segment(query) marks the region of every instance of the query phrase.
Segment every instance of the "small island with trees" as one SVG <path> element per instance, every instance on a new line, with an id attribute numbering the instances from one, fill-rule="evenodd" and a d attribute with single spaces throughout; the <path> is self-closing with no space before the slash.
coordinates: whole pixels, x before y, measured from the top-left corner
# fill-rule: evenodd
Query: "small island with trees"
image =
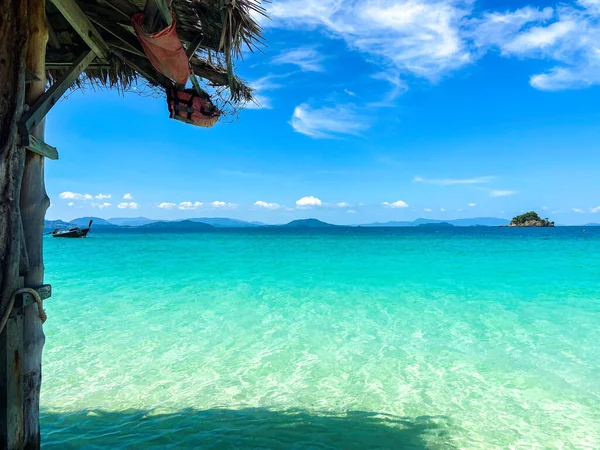
<path id="1" fill-rule="evenodd" d="M 508 226 L 511 227 L 554 227 L 554 222 L 550 222 L 548 218 L 542 219 L 535 211 L 531 211 L 524 214 L 514 217 Z"/>

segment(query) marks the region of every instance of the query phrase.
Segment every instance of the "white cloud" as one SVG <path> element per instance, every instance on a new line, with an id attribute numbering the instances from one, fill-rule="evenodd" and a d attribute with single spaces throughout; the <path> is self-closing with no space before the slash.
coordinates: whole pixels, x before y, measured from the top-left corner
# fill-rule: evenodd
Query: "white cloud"
<path id="1" fill-rule="evenodd" d="M 290 122 L 295 131 L 314 138 L 338 138 L 342 135 L 358 135 L 369 128 L 370 124 L 364 114 L 359 114 L 352 105 L 337 105 L 330 107 L 313 108 L 305 103 L 296 107 Z"/>
<path id="2" fill-rule="evenodd" d="M 74 202 L 69 202 L 68 205 L 70 207 L 74 206 Z"/>
<path id="3" fill-rule="evenodd" d="M 269 209 L 273 210 L 282 208 L 282 206 L 280 204 L 276 203 L 272 203 L 266 202 L 259 200 L 254 203 L 254 205 L 262 208 Z"/>
<path id="4" fill-rule="evenodd" d="M 101 209 L 106 208 L 112 206 L 112 204 L 107 202 L 102 202 L 104 203 L 91 203 L 92 207 L 96 207 Z"/>
<path id="5" fill-rule="evenodd" d="M 573 212 L 578 213 L 584 213 L 584 210 L 582 209 L 576 208 L 572 208 Z"/>
<path id="6" fill-rule="evenodd" d="M 475 203 L 469 203 L 468 206 L 470 207 L 474 207 L 478 205 Z"/>
<path id="7" fill-rule="evenodd" d="M 598 206 L 596 207 L 590 208 L 590 212 L 595 213 L 596 213 L 600 212 L 600 206 Z"/>
<path id="8" fill-rule="evenodd" d="M 350 96 L 355 97 L 358 95 L 354 92 L 347 89 L 344 89 L 344 92 Z"/>
<path id="9" fill-rule="evenodd" d="M 267 97 L 266 93 L 273 90 L 279 89 L 284 86 L 275 80 L 288 77 L 290 74 L 280 75 L 276 75 L 270 74 L 250 82 L 250 86 L 254 89 L 254 101 L 246 103 L 246 108 L 251 109 L 272 109 L 271 99 Z"/>
<path id="10" fill-rule="evenodd" d="M 504 56 L 516 56 L 520 58 L 532 58 L 551 61 L 553 65 L 547 72 L 531 75 L 530 84 L 536 89 L 553 91 L 558 90 L 583 88 L 600 83 L 600 56 L 597 44 L 600 40 L 600 24 L 598 17 L 600 12 L 597 0 L 580 0 L 572 4 L 559 4 L 554 8 L 536 9 L 528 7 L 505 13 L 485 14 L 475 29 L 475 39 L 478 44 L 498 47 Z M 496 27 L 492 33 L 490 27 Z"/>
<path id="11" fill-rule="evenodd" d="M 470 11 L 469 3 L 458 0 L 385 0 L 376 2 L 356 0 L 284 0 L 267 4 L 267 10 L 275 26 L 303 29 L 307 26 L 322 27 L 335 36 L 343 38 L 350 47 L 373 57 L 385 66 L 393 66 L 400 70 L 433 79 L 437 78 L 443 73 L 468 63 L 471 59 L 467 44 L 460 34 L 461 24 Z"/>
<path id="12" fill-rule="evenodd" d="M 321 64 L 324 59 L 323 55 L 314 48 L 310 47 L 299 47 L 301 48 L 290 49 L 278 55 L 272 59 L 271 63 L 276 65 L 289 64 L 298 66 L 302 71 L 309 72 L 321 72 L 325 70 L 322 64 Z"/>
<path id="13" fill-rule="evenodd" d="M 128 200 L 133 200 L 133 197 L 131 193 L 127 193 L 123 195 L 123 199 Z"/>
<path id="14" fill-rule="evenodd" d="M 399 74 L 388 72 L 382 72 L 373 75 L 372 78 L 384 81 L 388 83 L 393 87 L 384 95 L 383 99 L 376 102 L 371 103 L 370 106 L 383 107 L 394 106 L 395 102 L 394 101 L 408 90 L 408 86 L 405 81 L 401 79 Z"/>
<path id="15" fill-rule="evenodd" d="M 382 202 L 383 205 L 390 208 L 406 208 L 410 206 L 405 202 L 401 200 L 397 200 L 397 201 L 391 203 L 387 202 Z"/>
<path id="16" fill-rule="evenodd" d="M 181 210 L 194 210 L 203 205 L 203 203 L 201 202 L 195 201 L 197 202 L 191 202 L 187 201 L 186 202 L 182 202 L 177 206 Z"/>
<path id="17" fill-rule="evenodd" d="M 99 194 L 95 196 L 93 197 L 99 200 L 110 199 L 112 198 L 112 195 L 110 194 Z"/>
<path id="18" fill-rule="evenodd" d="M 137 203 L 133 202 L 121 202 L 116 206 L 120 209 L 139 209 L 139 205 Z"/>
<path id="19" fill-rule="evenodd" d="M 161 202 L 157 207 L 161 209 L 167 209 L 169 210 L 174 209 L 178 206 L 174 203 L 166 202 Z"/>
<path id="20" fill-rule="evenodd" d="M 354 214 L 357 212 L 357 211 L 353 209 L 349 209 L 348 211 L 347 209 L 347 213 Z"/>
<path id="21" fill-rule="evenodd" d="M 221 201 L 213 201 L 213 202 L 209 204 L 214 208 L 233 208 L 237 207 L 237 205 L 233 203 L 229 203 Z"/>
<path id="22" fill-rule="evenodd" d="M 342 208 L 346 208 L 351 207 L 351 204 L 350 204 L 346 202 L 340 202 L 336 204 L 337 207 Z"/>
<path id="23" fill-rule="evenodd" d="M 511 190 L 493 190 L 490 192 L 490 196 L 493 197 L 500 197 L 514 195 L 518 192 L 517 191 Z"/>
<path id="24" fill-rule="evenodd" d="M 92 195 L 88 194 L 84 194 L 76 193 L 68 191 L 64 191 L 66 192 L 62 192 L 59 196 L 60 199 L 79 200 L 90 200 L 93 198 Z"/>
<path id="25" fill-rule="evenodd" d="M 296 201 L 296 206 L 299 208 L 305 208 L 318 207 L 322 206 L 322 202 L 320 199 L 313 196 L 306 196 L 308 197 L 303 197 L 300 199 Z"/>
<path id="26" fill-rule="evenodd" d="M 444 185 L 474 184 L 487 183 L 494 179 L 494 177 L 488 176 L 470 178 L 462 179 L 429 179 L 418 176 L 413 177 L 413 182 L 417 182 L 433 184 Z"/>
<path id="27" fill-rule="evenodd" d="M 424 211 L 426 212 L 430 212 L 433 210 L 430 208 L 425 208 Z"/>
<path id="28" fill-rule="evenodd" d="M 549 69 L 531 76 L 529 82 L 535 89 L 552 90 L 583 88 L 600 83 L 600 52 L 597 45 L 600 40 L 600 9 L 598 0 L 576 0 L 570 4 L 562 3 L 542 9 L 529 6 L 505 12 L 480 11 L 471 0 L 381 0 L 375 1 L 353 0 L 280 0 L 266 6 L 272 22 L 264 25 L 303 30 L 316 27 L 323 29 L 329 36 L 342 38 L 350 49 L 360 51 L 371 62 L 379 63 L 386 71 L 407 73 L 434 81 L 447 74 L 477 60 L 488 52 L 499 50 L 501 56 L 536 59 L 550 62 Z"/>
<path id="29" fill-rule="evenodd" d="M 442 212 L 445 212 L 447 210 L 444 208 L 440 208 L 441 213 Z"/>

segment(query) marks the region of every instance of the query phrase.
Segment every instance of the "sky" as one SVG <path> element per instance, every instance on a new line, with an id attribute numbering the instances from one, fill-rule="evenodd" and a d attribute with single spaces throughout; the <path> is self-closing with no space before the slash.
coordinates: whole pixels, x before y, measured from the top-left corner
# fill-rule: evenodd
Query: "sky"
<path id="1" fill-rule="evenodd" d="M 510 217 L 532 209 L 560 224 L 583 224 L 600 220 L 600 0 L 569 2 L 414 0 L 274 0 L 266 6 L 271 20 L 262 20 L 267 46 L 237 62 L 238 74 L 256 89 L 257 104 L 251 104 L 236 117 L 206 130 L 169 119 L 165 97 L 149 95 L 142 89 L 123 94 L 113 90 L 73 91 L 53 108 L 47 119 L 46 142 L 58 148 L 60 160 L 47 162 L 46 187 L 52 204 L 46 218 L 70 220 L 81 216 L 177 219 L 196 217 L 229 217 L 275 224 L 309 216 L 341 225 L 417 218 Z"/>

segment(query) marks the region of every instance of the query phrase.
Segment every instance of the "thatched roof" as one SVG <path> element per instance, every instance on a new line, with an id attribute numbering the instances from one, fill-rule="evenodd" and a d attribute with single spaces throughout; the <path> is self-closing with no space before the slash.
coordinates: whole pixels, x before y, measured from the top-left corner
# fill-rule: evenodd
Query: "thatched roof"
<path id="1" fill-rule="evenodd" d="M 265 13 L 258 0 L 173 0 L 172 8 L 177 24 L 177 33 L 185 48 L 198 46 L 191 60 L 192 71 L 203 80 L 206 89 L 231 101 L 234 106 L 252 100 L 252 90 L 234 74 L 234 61 L 239 58 L 244 47 L 252 51 L 262 43 L 261 28 L 253 17 Z M 141 76 L 154 86 L 167 85 L 171 82 L 152 67 L 133 31 L 131 15 L 144 10 L 145 0 L 77 0 L 78 5 L 98 31 L 111 50 L 108 60 L 92 63 L 85 72 L 86 79 L 97 84 L 127 88 Z M 47 12 L 50 34 L 47 52 L 47 68 L 50 79 L 57 77 L 88 48 L 82 39 L 52 3 L 48 1 Z"/>

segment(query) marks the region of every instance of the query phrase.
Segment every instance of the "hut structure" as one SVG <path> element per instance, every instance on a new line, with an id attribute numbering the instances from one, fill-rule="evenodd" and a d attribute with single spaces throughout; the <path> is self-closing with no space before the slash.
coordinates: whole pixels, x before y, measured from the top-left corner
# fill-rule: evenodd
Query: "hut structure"
<path id="1" fill-rule="evenodd" d="M 39 399 L 41 383 L 41 356 L 45 339 L 41 323 L 46 319 L 41 302 L 51 296 L 51 287 L 45 284 L 42 245 L 44 217 L 49 203 L 44 184 L 44 159 L 58 159 L 58 151 L 44 140 L 44 117 L 68 89 L 87 84 L 124 89 L 146 83 L 151 88 L 169 95 L 169 110 L 173 118 L 206 127 L 252 100 L 252 90 L 235 75 L 235 64 L 244 49 L 254 50 L 261 42 L 261 28 L 255 18 L 264 13 L 259 0 L 0 0 L 0 449 L 40 448 Z M 192 88 L 184 89 L 189 78 Z"/>

